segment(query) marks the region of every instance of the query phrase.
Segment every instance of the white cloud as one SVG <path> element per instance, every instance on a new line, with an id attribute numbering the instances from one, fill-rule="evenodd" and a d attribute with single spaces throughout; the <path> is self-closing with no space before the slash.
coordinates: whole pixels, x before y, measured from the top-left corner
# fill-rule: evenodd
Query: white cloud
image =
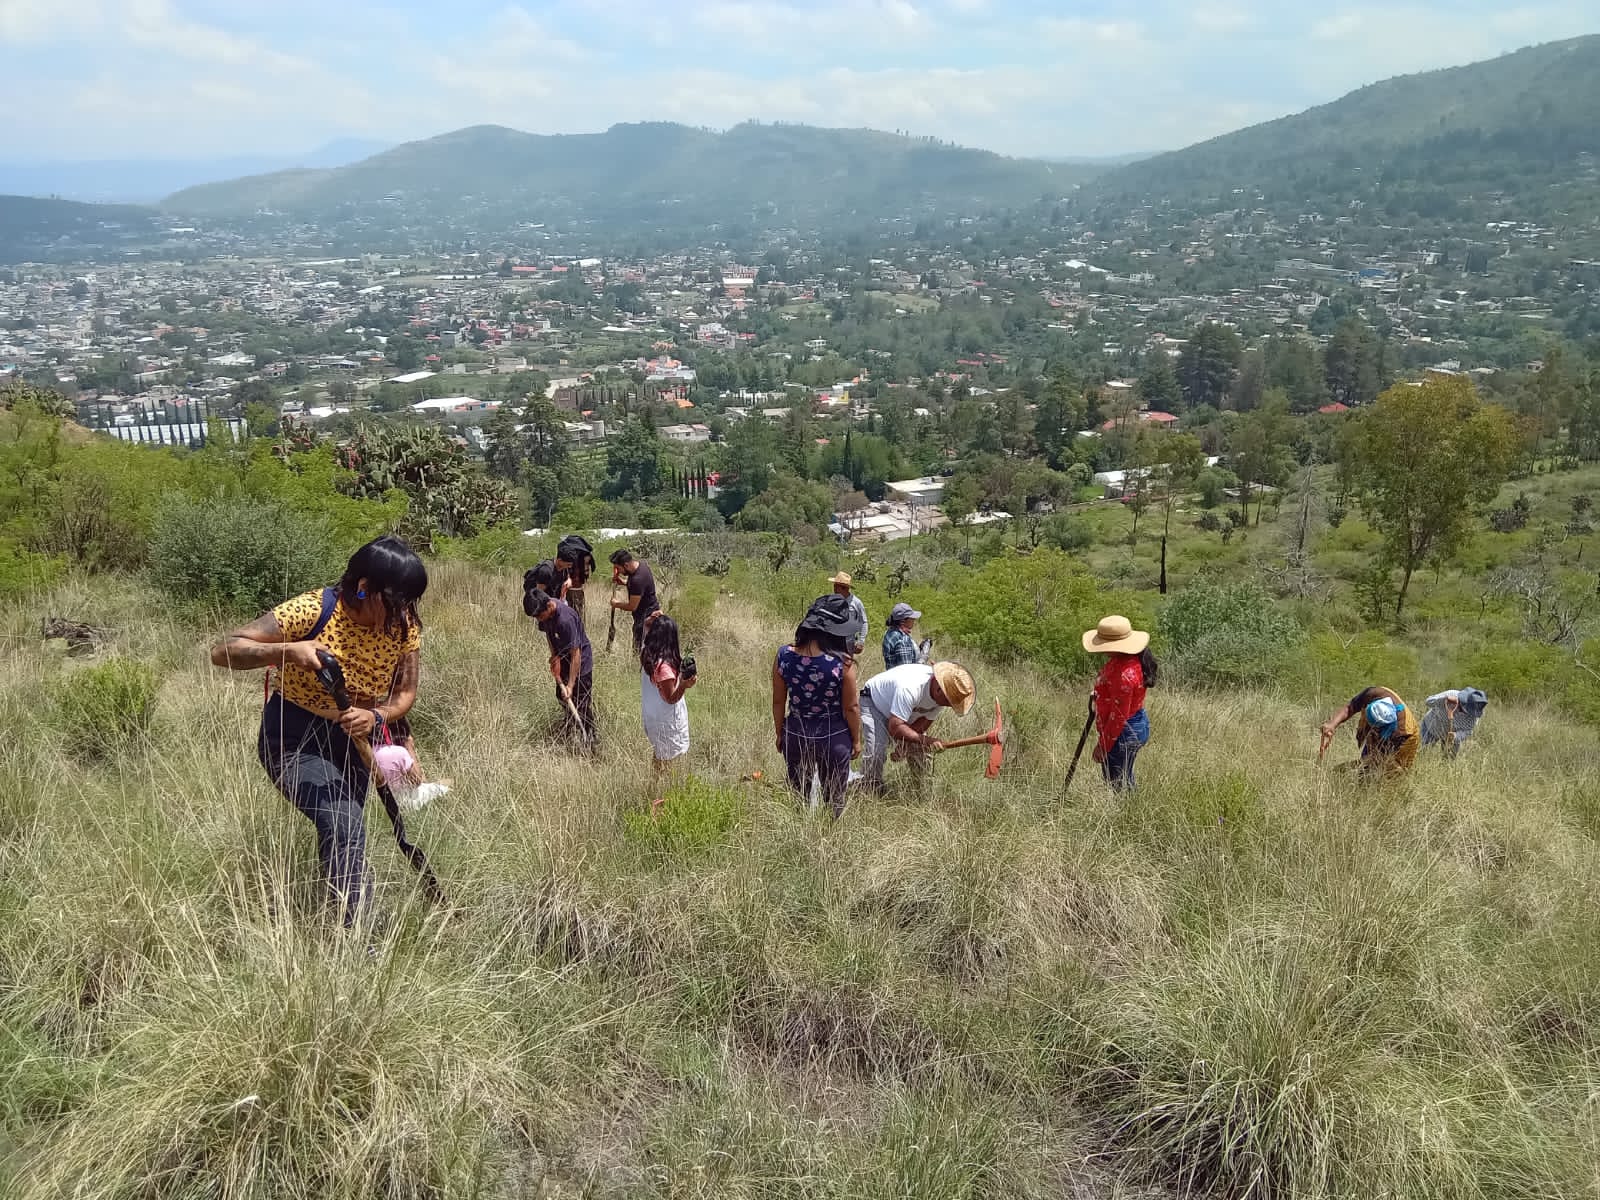
<path id="1" fill-rule="evenodd" d="M 1064 18 L 1044 18 L 1039 25 L 1045 36 L 1058 43 L 1065 43 L 1134 46 L 1144 41 L 1144 29 L 1139 23 L 1130 21 L 1085 19 L 1076 17 Z"/>
<path id="2" fill-rule="evenodd" d="M 1227 35 L 1241 33 L 1254 28 L 1256 20 L 1248 11 L 1236 4 L 1224 3 L 1197 4 L 1187 14 L 1190 25 L 1202 34 L 1217 35 Z"/>
<path id="3" fill-rule="evenodd" d="M 442 14 L 413 0 L 0 0 L 0 46 L 13 48 L 0 81 L 0 110 L 29 114 L 6 131 L 15 154 L 169 154 L 179 128 L 186 153 L 225 148 L 302 148 L 344 133 L 407 139 L 490 121 L 546 133 L 592 131 L 619 121 L 672 120 L 722 127 L 750 118 L 903 129 L 1012 153 L 1108 153 L 1171 147 L 1326 101 L 1379 78 L 1486 58 L 1528 42 L 1571 36 L 1598 24 L 1593 0 L 1515 0 L 1500 9 L 1483 0 L 1151 0 L 1039 5 L 1036 0 L 504 0 Z"/>

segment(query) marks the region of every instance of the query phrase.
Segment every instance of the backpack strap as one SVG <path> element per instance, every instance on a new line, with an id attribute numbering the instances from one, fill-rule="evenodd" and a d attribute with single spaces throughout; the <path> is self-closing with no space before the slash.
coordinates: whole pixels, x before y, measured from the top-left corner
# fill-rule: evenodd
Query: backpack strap
<path id="1" fill-rule="evenodd" d="M 324 631 L 334 612 L 338 601 L 338 590 L 334 587 L 330 586 L 323 589 L 320 612 L 317 621 L 303 640 L 311 641 L 316 639 Z"/>

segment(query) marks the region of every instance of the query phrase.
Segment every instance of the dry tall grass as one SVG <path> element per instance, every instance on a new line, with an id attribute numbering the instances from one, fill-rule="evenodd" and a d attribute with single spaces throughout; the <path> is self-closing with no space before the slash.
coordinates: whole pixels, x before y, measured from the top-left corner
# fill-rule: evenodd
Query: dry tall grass
<path id="1" fill-rule="evenodd" d="M 520 616 L 515 580 L 445 565 L 430 592 L 419 737 L 426 766 L 459 789 L 413 823 L 455 905 L 430 912 L 376 813 L 369 830 L 387 923 L 377 957 L 320 921 L 311 830 L 269 787 L 253 760 L 259 681 L 210 671 L 201 619 L 171 616 L 134 584 L 80 583 L 0 612 L 0 1188 L 15 1198 L 168 1197 L 905 1196 L 1591 1197 L 1600 1194 L 1600 975 L 1595 913 L 1600 802 L 1592 735 L 1537 711 L 1496 711 L 1459 763 L 1427 758 L 1406 784 L 1369 789 L 1312 764 L 1316 710 L 1273 697 L 1155 693 L 1139 793 L 1118 802 L 1088 768 L 1064 801 L 1059 787 L 1083 709 L 1016 665 L 973 663 L 982 698 L 1003 698 L 1014 735 L 1005 778 L 984 782 L 978 749 L 941 760 L 933 797 L 854 804 L 837 827 L 741 774 L 781 775 L 770 741 L 765 664 L 783 630 L 726 595 L 694 647 L 705 682 L 690 694 L 694 776 L 660 826 L 633 818 L 648 783 L 636 668 L 595 621 L 604 748 L 594 763 L 571 756 L 543 736 L 556 711 L 533 625 Z M 48 697 L 75 665 L 37 644 L 36 617 L 47 608 L 118 628 L 116 652 L 148 662 L 163 679 L 156 730 L 106 763 L 69 758 Z"/>

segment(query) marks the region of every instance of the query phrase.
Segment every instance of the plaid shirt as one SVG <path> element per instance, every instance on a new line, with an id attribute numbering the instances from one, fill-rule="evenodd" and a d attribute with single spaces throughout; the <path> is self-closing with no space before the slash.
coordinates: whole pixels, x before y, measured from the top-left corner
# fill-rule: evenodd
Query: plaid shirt
<path id="1" fill-rule="evenodd" d="M 885 669 L 903 665 L 913 665 L 919 661 L 919 653 L 917 645 L 911 635 L 900 629 L 892 627 L 884 634 L 882 648 Z"/>

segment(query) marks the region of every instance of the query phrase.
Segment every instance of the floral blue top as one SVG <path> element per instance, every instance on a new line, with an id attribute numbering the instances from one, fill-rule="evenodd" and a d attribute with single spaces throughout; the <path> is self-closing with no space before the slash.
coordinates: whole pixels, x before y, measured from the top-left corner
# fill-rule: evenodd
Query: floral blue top
<path id="1" fill-rule="evenodd" d="M 833 655 L 802 656 L 791 646 L 784 646 L 778 651 L 777 668 L 787 688 L 789 713 L 802 719 L 837 716 L 842 712 L 842 697 L 845 660 Z"/>

